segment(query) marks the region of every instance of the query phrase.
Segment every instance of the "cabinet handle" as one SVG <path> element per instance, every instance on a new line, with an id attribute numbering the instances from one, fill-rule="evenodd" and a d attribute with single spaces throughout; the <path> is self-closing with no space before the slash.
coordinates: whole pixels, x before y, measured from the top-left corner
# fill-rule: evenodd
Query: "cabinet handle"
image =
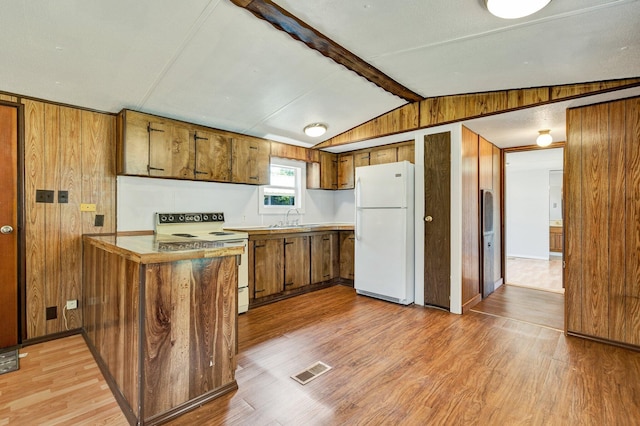
<path id="1" fill-rule="evenodd" d="M 327 241 L 330 240 L 330 237 L 323 237 L 323 241 Z"/>
<path id="2" fill-rule="evenodd" d="M 153 170 L 159 171 L 163 171 L 166 169 L 162 168 L 159 168 L 153 167 L 149 165 L 147 167 L 148 172 L 152 171 Z"/>
<path id="3" fill-rule="evenodd" d="M 259 178 L 256 176 L 250 176 L 249 179 L 253 180 L 257 180 Z"/>
<path id="4" fill-rule="evenodd" d="M 208 138 L 204 137 L 200 137 L 196 134 L 198 133 L 194 133 L 194 141 L 203 140 L 209 140 Z"/>
<path id="5" fill-rule="evenodd" d="M 254 293 L 258 293 L 266 291 L 263 289 L 260 290 L 254 290 Z"/>
<path id="6" fill-rule="evenodd" d="M 254 245 L 254 248 L 263 248 L 267 245 Z"/>
<path id="7" fill-rule="evenodd" d="M 294 282 L 291 282 L 283 284 L 286 286 L 284 287 L 291 286 L 295 283 Z"/>
<path id="8" fill-rule="evenodd" d="M 149 133 L 153 131 L 158 132 L 164 132 L 164 130 L 160 129 L 156 129 L 151 127 L 151 123 L 148 123 L 147 131 L 149 132 Z"/>
<path id="9" fill-rule="evenodd" d="M 254 150 L 258 150 L 258 147 L 254 146 L 250 146 L 249 148 Z"/>
<path id="10" fill-rule="evenodd" d="M 285 242 L 284 244 L 285 246 L 288 245 L 294 244 L 294 242 Z"/>
<path id="11" fill-rule="evenodd" d="M 209 173 L 207 172 L 197 171 L 196 169 L 195 173 L 196 175 L 201 174 L 206 175 Z"/>

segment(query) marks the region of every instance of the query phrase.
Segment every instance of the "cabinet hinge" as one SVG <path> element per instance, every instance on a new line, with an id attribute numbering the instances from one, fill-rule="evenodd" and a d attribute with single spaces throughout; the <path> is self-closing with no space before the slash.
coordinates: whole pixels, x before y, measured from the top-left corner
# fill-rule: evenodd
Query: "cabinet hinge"
<path id="1" fill-rule="evenodd" d="M 160 129 L 156 129 L 151 127 L 151 123 L 148 123 L 147 131 L 149 132 L 149 133 L 153 131 L 158 132 L 164 132 L 164 130 Z"/>

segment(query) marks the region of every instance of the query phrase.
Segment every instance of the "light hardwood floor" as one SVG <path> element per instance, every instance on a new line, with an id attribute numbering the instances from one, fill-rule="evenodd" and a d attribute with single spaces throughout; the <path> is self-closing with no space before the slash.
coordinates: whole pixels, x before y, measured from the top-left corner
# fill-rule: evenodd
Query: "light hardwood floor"
<path id="1" fill-rule="evenodd" d="M 518 321 L 471 312 L 462 316 L 417 306 L 405 307 L 357 295 L 351 288 L 336 286 L 251 310 L 239 317 L 238 391 L 207 404 L 170 423 L 176 425 L 384 425 L 463 424 L 500 425 L 508 424 L 553 425 L 591 424 L 596 425 L 631 424 L 640 419 L 640 353 L 566 336 L 562 332 Z M 96 371 L 75 358 L 87 359 L 88 350 L 79 353 L 66 355 L 69 364 L 76 366 L 61 377 L 63 390 L 85 385 L 82 391 L 69 391 L 51 398 L 47 408 L 32 409 L 29 424 L 59 424 L 74 408 L 67 404 L 86 405 L 99 418 L 82 418 L 87 424 L 119 424 L 118 419 L 101 413 L 113 408 L 103 401 L 110 398 L 109 390 L 97 379 L 85 378 L 86 370 Z M 27 399 L 50 391 L 47 381 L 20 378 L 25 370 L 0 376 L 0 424 L 7 418 L 7 402 Z M 303 387 L 289 377 L 316 362 L 321 360 L 334 368 Z M 96 404 L 86 398 L 89 389 L 102 388 L 102 397 L 95 397 Z M 5 394 L 6 378 L 12 375 L 14 395 Z M 41 356 L 59 358 L 60 342 L 50 342 L 59 347 Z M 24 410 L 24 404 L 14 404 L 14 410 Z"/>

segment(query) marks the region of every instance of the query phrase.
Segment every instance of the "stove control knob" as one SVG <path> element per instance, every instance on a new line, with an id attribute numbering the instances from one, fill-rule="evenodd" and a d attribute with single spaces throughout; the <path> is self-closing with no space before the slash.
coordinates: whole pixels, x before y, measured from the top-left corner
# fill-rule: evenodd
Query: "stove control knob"
<path id="1" fill-rule="evenodd" d="M 180 215 L 178 218 L 178 222 L 181 223 L 183 223 L 185 221 L 185 217 L 184 215 Z"/>
<path id="2" fill-rule="evenodd" d="M 159 221 L 160 219 L 160 223 L 164 223 L 167 222 L 167 216 L 163 215 L 164 216 L 160 216 Z"/>
<path id="3" fill-rule="evenodd" d="M 168 218 L 168 222 L 172 222 L 174 221 L 174 217 L 173 215 L 169 215 Z"/>
<path id="4" fill-rule="evenodd" d="M 202 216 L 202 220 L 206 222 L 207 221 L 209 220 L 209 216 L 207 214 L 203 214 Z"/>
<path id="5" fill-rule="evenodd" d="M 201 221 L 201 216 L 198 214 L 197 214 L 193 216 L 193 221 L 197 222 Z"/>

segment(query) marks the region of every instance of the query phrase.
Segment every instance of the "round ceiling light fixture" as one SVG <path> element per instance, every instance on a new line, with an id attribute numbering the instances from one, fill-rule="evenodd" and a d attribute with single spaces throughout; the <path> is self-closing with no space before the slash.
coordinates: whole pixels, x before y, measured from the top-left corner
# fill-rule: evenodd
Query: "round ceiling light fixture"
<path id="1" fill-rule="evenodd" d="M 307 125 L 304 129 L 304 132 L 307 136 L 312 137 L 318 137 L 324 135 L 327 130 L 327 126 L 321 123 L 315 123 Z"/>
<path id="2" fill-rule="evenodd" d="M 507 19 L 512 19 L 521 18 L 532 14 L 544 8 L 551 0 L 522 0 L 518 1 L 510 0 L 485 0 L 486 6 L 490 13 L 500 18 Z"/>
<path id="3" fill-rule="evenodd" d="M 548 130 L 539 130 L 539 134 L 536 140 L 536 144 L 541 147 L 546 147 L 550 145 L 552 143 L 553 139 L 551 135 L 550 134 L 550 130 L 546 129 Z"/>

